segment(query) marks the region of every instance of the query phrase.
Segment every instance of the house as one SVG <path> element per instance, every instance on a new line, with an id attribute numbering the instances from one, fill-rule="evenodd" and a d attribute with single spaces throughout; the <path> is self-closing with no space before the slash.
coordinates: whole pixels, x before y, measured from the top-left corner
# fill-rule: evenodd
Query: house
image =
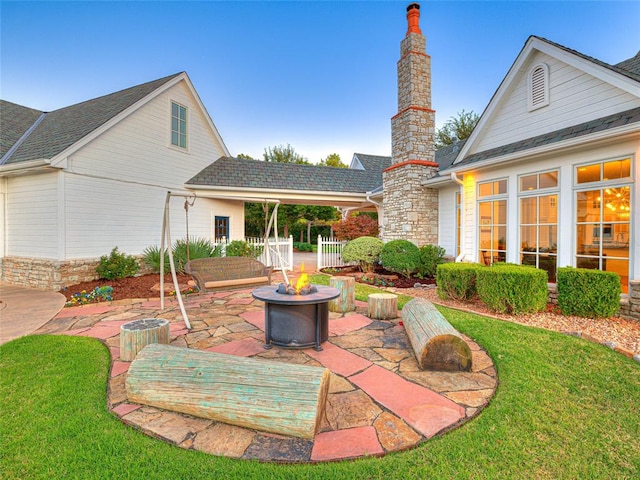
<path id="1" fill-rule="evenodd" d="M 486 108 L 469 139 L 433 152 L 434 112 L 431 107 L 430 61 L 419 25 L 419 4 L 411 4 L 407 9 L 408 31 L 401 45 L 401 57 L 398 63 L 398 114 L 392 118 L 392 165 L 383 171 L 383 188 L 371 197 L 382 203 L 383 239 L 406 238 L 420 245 L 427 243 L 440 244 L 449 254 L 488 264 L 500 261 L 533 265 L 547 270 L 553 283 L 557 267 L 572 266 L 612 271 L 620 275 L 623 292 L 630 295 L 624 311 L 640 319 L 640 218 L 637 207 L 640 196 L 640 54 L 612 66 L 537 36 L 530 37 Z"/>
<path id="2" fill-rule="evenodd" d="M 219 157 L 230 154 L 186 73 L 173 75 L 51 112 L 42 112 L 5 101 L 1 101 L 0 202 L 0 255 L 3 282 L 56 290 L 78 282 L 95 278 L 95 267 L 100 256 L 108 254 L 114 246 L 129 254 L 140 254 L 148 246 L 160 244 L 163 209 L 167 191 L 184 191 L 184 183 Z M 243 203 L 201 197 L 190 210 L 189 234 L 193 236 L 212 237 L 216 221 L 227 228 L 227 235 L 243 236 L 244 232 Z M 185 237 L 185 211 L 177 204 L 172 217 L 173 238 Z"/>

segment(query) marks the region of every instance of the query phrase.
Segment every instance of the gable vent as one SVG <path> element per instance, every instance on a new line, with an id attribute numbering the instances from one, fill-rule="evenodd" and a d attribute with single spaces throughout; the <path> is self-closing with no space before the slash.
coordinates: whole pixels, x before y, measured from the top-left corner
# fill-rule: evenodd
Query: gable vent
<path id="1" fill-rule="evenodd" d="M 548 68 L 546 64 L 540 64 L 533 67 L 529 74 L 528 81 L 529 92 L 528 97 L 528 106 L 530 111 L 543 107 L 549 104 L 549 79 Z"/>

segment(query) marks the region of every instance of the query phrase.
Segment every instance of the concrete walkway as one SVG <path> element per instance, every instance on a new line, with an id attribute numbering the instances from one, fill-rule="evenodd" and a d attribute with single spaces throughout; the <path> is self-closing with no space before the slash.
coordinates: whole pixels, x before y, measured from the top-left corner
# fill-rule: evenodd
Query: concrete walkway
<path id="1" fill-rule="evenodd" d="M 27 335 L 38 329 L 58 314 L 65 304 L 65 297 L 59 293 L 21 287 L 0 283 L 0 340 L 0 345 L 16 338 Z"/>

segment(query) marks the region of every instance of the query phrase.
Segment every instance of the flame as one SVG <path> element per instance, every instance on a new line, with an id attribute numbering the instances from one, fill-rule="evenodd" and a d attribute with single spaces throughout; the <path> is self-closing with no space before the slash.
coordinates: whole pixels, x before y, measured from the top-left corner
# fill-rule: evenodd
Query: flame
<path id="1" fill-rule="evenodd" d="M 295 288 L 296 294 L 299 294 L 302 289 L 308 285 L 309 285 L 309 281 L 308 276 L 304 271 L 304 262 L 301 266 L 301 273 L 296 282 Z"/>

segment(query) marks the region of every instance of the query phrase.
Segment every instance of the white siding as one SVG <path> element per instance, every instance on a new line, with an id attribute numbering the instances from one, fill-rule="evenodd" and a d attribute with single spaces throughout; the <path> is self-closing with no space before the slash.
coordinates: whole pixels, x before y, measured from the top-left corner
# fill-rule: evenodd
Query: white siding
<path id="1" fill-rule="evenodd" d="M 58 171 L 35 175 L 8 177 L 7 185 L 5 220 L 6 226 L 5 239 L 7 256 L 20 256 L 36 258 L 58 258 L 58 218 L 57 214 L 58 198 Z"/>
<path id="2" fill-rule="evenodd" d="M 456 195 L 460 190 L 457 186 L 439 189 L 439 206 L 438 244 L 446 250 L 447 255 L 456 256 Z"/>
<path id="3" fill-rule="evenodd" d="M 147 246 L 160 245 L 162 224 L 166 193 L 165 188 L 67 174 L 65 182 L 67 189 L 66 198 L 66 259 L 95 258 L 109 253 L 115 245 L 128 254 L 140 254 Z M 236 228 L 244 230 L 243 205 L 238 202 L 223 202 L 211 199 L 197 198 L 193 206 L 189 210 L 189 237 L 211 238 L 213 215 L 229 215 L 232 228 L 232 235 L 237 234 Z M 170 203 L 171 221 L 170 228 L 172 241 L 186 237 L 186 218 L 183 197 L 172 197 Z"/>
<path id="4" fill-rule="evenodd" d="M 488 123 L 484 126 L 481 137 L 471 153 L 483 151 L 592 120 L 640 106 L 640 99 L 557 59 L 538 51 L 522 68 L 519 76 L 513 83 L 510 90 L 504 94 Z M 538 63 L 545 63 L 549 68 L 550 102 L 548 106 L 528 112 L 527 76 L 531 68 Z"/>

